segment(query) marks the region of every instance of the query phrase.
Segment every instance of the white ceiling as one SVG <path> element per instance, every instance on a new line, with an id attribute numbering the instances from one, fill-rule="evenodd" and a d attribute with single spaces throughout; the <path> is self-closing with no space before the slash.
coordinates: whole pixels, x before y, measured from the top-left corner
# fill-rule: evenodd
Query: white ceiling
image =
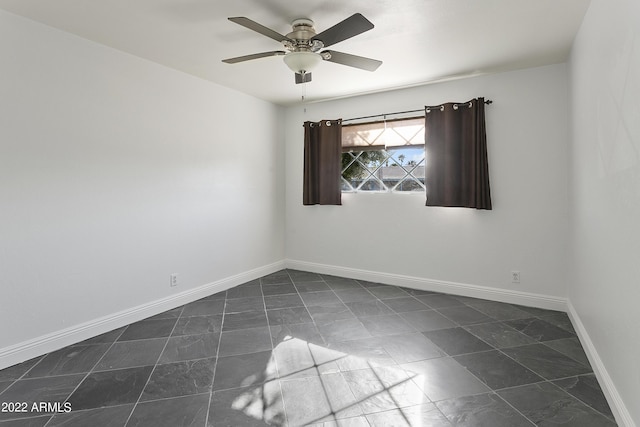
<path id="1" fill-rule="evenodd" d="M 563 62 L 566 58 L 590 0 L 311 0 L 295 2 L 282 0 L 106 0 L 0 0 L 0 8 L 114 48 L 235 89 L 278 104 L 291 104 L 299 101 L 304 92 L 307 101 L 346 96 L 428 83 L 441 80 Z M 376 72 L 370 72 L 326 62 L 321 63 L 313 72 L 313 82 L 303 85 L 295 85 L 293 74 L 278 56 L 231 65 L 220 62 L 225 58 L 282 49 L 278 42 L 226 20 L 231 16 L 245 16 L 282 34 L 289 33 L 293 19 L 304 17 L 314 20 L 316 31 L 320 32 L 359 11 L 375 25 L 374 29 L 335 45 L 331 49 L 382 60 L 383 64 Z"/>

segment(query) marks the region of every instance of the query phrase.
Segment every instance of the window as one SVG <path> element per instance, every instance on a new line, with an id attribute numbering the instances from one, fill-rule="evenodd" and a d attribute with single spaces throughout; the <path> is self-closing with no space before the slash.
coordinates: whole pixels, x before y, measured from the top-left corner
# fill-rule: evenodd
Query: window
<path id="1" fill-rule="evenodd" d="M 342 172 L 341 187 L 343 192 L 425 192 L 425 159 L 424 136 L 424 117 L 348 125 L 343 125 L 342 132 Z"/>

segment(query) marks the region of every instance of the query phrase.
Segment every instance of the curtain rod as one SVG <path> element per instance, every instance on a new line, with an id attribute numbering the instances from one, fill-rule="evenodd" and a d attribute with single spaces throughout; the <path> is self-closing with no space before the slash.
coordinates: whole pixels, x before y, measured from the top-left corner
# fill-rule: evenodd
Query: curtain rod
<path id="1" fill-rule="evenodd" d="M 431 106 L 416 110 L 412 110 L 397 112 L 381 114 L 359 117 L 355 118 L 343 119 L 342 122 L 352 121 L 366 119 L 394 115 L 407 114 L 411 113 L 424 112 L 426 108 L 431 108 L 434 109 L 439 107 L 443 104 L 435 106 Z M 486 100 L 483 102 L 487 105 L 493 104 L 493 100 Z"/>

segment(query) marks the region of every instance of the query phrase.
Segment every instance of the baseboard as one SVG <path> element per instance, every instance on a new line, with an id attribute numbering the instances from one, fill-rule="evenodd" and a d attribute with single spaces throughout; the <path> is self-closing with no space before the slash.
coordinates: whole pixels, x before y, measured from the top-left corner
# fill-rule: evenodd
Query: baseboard
<path id="1" fill-rule="evenodd" d="M 439 292 L 463 296 L 478 298 L 527 306 L 562 311 L 567 311 L 567 300 L 564 298 L 497 288 L 417 277 L 351 268 L 347 267 L 321 264 L 298 260 L 286 259 L 284 264 L 288 268 L 369 281 L 428 291 Z"/>
<path id="2" fill-rule="evenodd" d="M 116 313 L 96 319 L 7 347 L 0 349 L 0 370 L 33 358 L 88 339 L 112 330 L 197 300 L 274 272 L 284 268 L 284 261 L 280 261 L 213 282 L 164 298 L 126 309 Z"/>
<path id="3" fill-rule="evenodd" d="M 605 367 L 577 312 L 569 300 L 566 308 L 568 308 L 567 312 L 576 331 L 595 374 L 617 422 L 620 427 L 637 427 L 632 418 Z"/>

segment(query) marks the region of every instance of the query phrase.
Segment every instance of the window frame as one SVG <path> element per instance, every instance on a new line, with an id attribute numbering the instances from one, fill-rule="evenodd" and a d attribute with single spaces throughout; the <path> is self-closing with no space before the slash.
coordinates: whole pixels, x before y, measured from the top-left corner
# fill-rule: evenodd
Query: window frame
<path id="1" fill-rule="evenodd" d="M 352 124 L 343 124 L 343 136 L 340 183 L 342 193 L 385 193 L 422 194 L 426 193 L 425 176 L 426 156 L 424 138 L 424 127 L 425 119 L 424 115 L 418 116 L 413 116 L 389 120 L 385 119 Z M 355 165 L 360 169 L 360 174 L 364 174 L 356 183 L 352 177 L 345 177 L 345 173 Z M 405 163 L 405 156 L 401 150 L 407 150 L 422 149 L 416 160 L 412 159 Z M 395 173 L 401 170 L 402 174 L 396 179 L 390 177 L 385 180 L 384 170 Z M 361 159 L 371 152 L 380 153 L 373 159 Z M 397 189 L 406 183 L 411 183 L 412 189 Z M 378 188 L 363 189 L 368 183 L 373 183 Z M 395 143 L 391 145 L 386 144 L 391 138 Z M 345 155 L 350 155 L 351 159 L 345 159 Z M 398 141 L 404 142 L 398 145 Z"/>

